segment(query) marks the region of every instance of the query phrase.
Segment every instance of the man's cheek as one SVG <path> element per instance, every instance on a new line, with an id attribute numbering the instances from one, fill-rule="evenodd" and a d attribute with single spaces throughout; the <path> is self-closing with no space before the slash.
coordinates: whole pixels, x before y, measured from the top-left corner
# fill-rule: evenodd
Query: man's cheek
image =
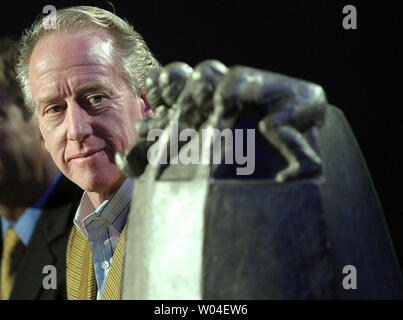
<path id="1" fill-rule="evenodd" d="M 47 139 L 45 138 L 46 136 L 43 128 L 39 122 L 39 126 L 38 126 L 42 139 L 44 142 L 45 149 L 49 152 L 50 152 L 48 146 Z"/>
<path id="2" fill-rule="evenodd" d="M 54 162 L 59 168 L 63 161 L 62 154 L 62 152 L 58 152 L 58 149 L 54 148 L 55 145 L 53 141 L 48 139 L 44 139 L 44 145 L 46 150 L 50 155 Z"/>
<path id="3" fill-rule="evenodd" d="M 50 153 L 47 142 L 46 141 L 45 139 L 44 143 L 45 149 Z"/>

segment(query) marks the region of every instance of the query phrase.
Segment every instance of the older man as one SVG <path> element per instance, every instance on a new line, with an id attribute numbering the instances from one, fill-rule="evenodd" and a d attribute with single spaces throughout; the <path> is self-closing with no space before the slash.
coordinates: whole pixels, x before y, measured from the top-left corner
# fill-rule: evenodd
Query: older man
<path id="1" fill-rule="evenodd" d="M 75 216 L 67 250 L 67 294 L 69 299 L 120 299 L 121 268 L 126 218 L 130 205 L 133 183 L 120 172 L 113 161 L 116 152 L 125 150 L 136 138 L 135 121 L 150 115 L 150 111 L 142 98 L 144 82 L 148 73 L 159 66 L 141 37 L 128 23 L 110 12 L 98 8 L 81 6 L 58 10 L 55 28 L 51 29 L 40 19 L 26 33 L 21 42 L 21 53 L 18 69 L 18 76 L 23 89 L 25 101 L 35 115 L 47 149 L 60 170 L 85 191 Z"/>
<path id="2" fill-rule="evenodd" d="M 21 92 L 15 79 L 16 75 L 14 70 L 17 54 L 18 42 L 5 38 L 0 38 L 0 45 L 0 233 L 1 270 L 0 285 L 0 299 L 66 299 L 65 261 L 67 240 L 71 228 L 73 216 L 81 195 L 80 189 L 60 174 L 46 150 L 38 128 L 23 106 Z M 44 266 L 55 265 L 56 281 L 49 287 L 43 287 L 44 273 Z"/>

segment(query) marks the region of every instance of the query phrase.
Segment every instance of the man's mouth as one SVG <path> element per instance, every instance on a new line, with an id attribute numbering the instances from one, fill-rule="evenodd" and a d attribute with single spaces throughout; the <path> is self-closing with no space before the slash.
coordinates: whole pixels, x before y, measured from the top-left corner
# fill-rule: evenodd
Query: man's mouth
<path id="1" fill-rule="evenodd" d="M 77 160 L 75 161 L 84 160 L 90 159 L 96 156 L 100 153 L 104 151 L 106 149 L 93 149 L 95 150 L 91 150 L 81 153 L 75 154 L 74 156 L 70 157 L 69 161 L 72 160 Z"/>

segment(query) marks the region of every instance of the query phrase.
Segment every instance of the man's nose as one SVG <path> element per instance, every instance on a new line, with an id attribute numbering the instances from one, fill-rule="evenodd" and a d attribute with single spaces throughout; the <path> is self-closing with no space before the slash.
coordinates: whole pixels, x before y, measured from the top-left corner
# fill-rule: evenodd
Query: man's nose
<path id="1" fill-rule="evenodd" d="M 91 117 L 77 102 L 73 102 L 68 105 L 67 110 L 68 129 L 67 134 L 67 139 L 75 141 L 82 142 L 93 133 L 91 121 Z"/>

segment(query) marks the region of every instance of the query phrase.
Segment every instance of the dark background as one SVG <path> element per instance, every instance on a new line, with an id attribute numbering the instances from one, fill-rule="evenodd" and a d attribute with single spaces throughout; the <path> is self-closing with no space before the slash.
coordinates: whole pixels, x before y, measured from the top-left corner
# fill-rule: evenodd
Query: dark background
<path id="1" fill-rule="evenodd" d="M 251 0 L 213 1 L 112 1 L 117 15 L 128 19 L 143 36 L 152 51 L 162 64 L 180 60 L 192 65 L 209 58 L 215 58 L 228 65 L 241 64 L 277 72 L 318 83 L 325 89 L 330 103 L 342 109 L 351 126 L 365 158 L 382 206 L 400 264 L 403 265 L 403 219 L 401 203 L 402 157 L 400 138 L 402 101 L 401 87 L 402 53 L 401 15 L 395 2 L 379 1 L 358 2 L 354 1 L 255 1 Z M 30 3 L 19 1 L 7 1 L 7 7 L 1 6 L 0 36 L 19 37 L 23 29 L 29 26 L 45 5 L 51 4 L 58 8 L 81 4 L 94 5 L 111 10 L 111 5 L 105 1 L 49 1 Z M 350 4 L 357 8 L 358 30 L 346 30 L 342 27 L 343 7 Z"/>

